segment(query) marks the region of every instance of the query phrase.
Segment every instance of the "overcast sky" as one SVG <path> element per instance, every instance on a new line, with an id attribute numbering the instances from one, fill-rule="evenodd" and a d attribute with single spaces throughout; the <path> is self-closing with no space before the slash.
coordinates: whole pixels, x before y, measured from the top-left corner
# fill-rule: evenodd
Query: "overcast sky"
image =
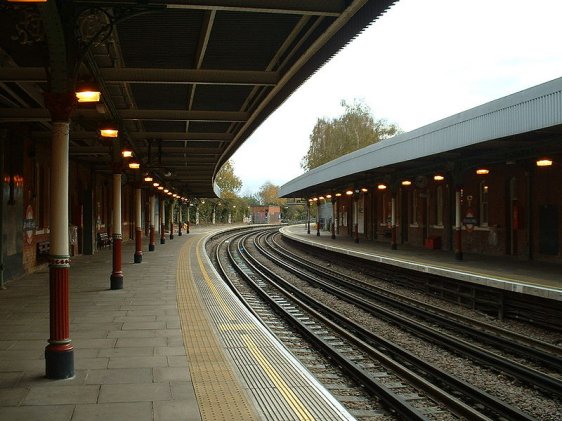
<path id="1" fill-rule="evenodd" d="M 318 118 L 339 116 L 343 110 L 339 102 L 360 99 L 369 106 L 375 118 L 394 123 L 406 132 L 467 109 L 562 76 L 562 0 L 399 0 L 388 12 L 375 22 L 305 83 L 273 114 L 265 121 L 233 156 L 235 172 L 243 181 L 242 195 L 254 193 L 267 181 L 280 186 L 303 173 L 300 163 L 308 148 L 310 134 Z"/>

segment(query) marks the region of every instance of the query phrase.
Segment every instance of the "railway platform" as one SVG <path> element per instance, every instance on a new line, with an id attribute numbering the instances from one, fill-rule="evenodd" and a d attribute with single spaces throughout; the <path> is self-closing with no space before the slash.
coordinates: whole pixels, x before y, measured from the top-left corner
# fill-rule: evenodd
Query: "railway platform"
<path id="1" fill-rule="evenodd" d="M 0 291 L 0 315 L 4 321 L 0 334 L 0 420 L 83 421 L 104 420 L 175 420 L 201 421 L 224 420 L 350 420 L 354 419 L 242 305 L 218 277 L 204 253 L 204 240 L 216 228 L 192 227 L 190 235 L 178 236 L 144 255 L 142 264 L 133 264 L 134 241 L 123 243 L 124 289 L 109 290 L 112 256 L 109 248 L 93 255 L 73 257 L 70 272 L 70 334 L 74 348 L 75 377 L 67 380 L 50 380 L 45 378 L 45 362 L 43 354 L 49 334 L 49 297 L 47 268 L 8 283 L 5 290 Z"/>
<path id="2" fill-rule="evenodd" d="M 283 235 L 295 240 L 331 251 L 400 267 L 447 277 L 472 283 L 518 293 L 528 294 L 548 299 L 562 301 L 562 268 L 560 264 L 531 261 L 521 261 L 501 256 L 489 256 L 470 254 L 465 253 L 461 261 L 455 260 L 452 252 L 437 250 L 432 250 L 404 245 L 399 245 L 397 250 L 391 250 L 390 244 L 384 242 L 361 240 L 356 244 L 352 238 L 344 236 L 338 236 L 332 240 L 330 232 L 322 231 L 320 237 L 313 229 L 309 235 L 305 224 L 286 226 L 280 229 Z"/>

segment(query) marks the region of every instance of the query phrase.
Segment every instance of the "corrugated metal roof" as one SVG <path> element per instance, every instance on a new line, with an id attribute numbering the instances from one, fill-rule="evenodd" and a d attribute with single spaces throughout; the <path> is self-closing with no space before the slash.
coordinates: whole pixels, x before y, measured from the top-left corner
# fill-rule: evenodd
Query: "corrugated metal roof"
<path id="1" fill-rule="evenodd" d="M 437 156 L 442 153 L 453 151 L 500 139 L 522 140 L 516 136 L 556 126 L 562 125 L 562 77 L 459 113 L 409 132 L 382 141 L 336 159 L 310 171 L 290 181 L 280 188 L 280 196 L 298 195 L 319 185 L 354 175 L 388 167 L 394 164 L 409 162 L 422 158 Z"/>

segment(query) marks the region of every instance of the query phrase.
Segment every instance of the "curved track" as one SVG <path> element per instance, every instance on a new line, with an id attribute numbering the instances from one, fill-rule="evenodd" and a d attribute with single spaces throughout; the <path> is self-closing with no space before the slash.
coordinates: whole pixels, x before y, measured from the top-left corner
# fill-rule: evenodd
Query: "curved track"
<path id="1" fill-rule="evenodd" d="M 285 316 L 314 347 L 319 349 L 333 361 L 344 368 L 344 372 L 352 377 L 404 418 L 411 419 L 426 419 L 427 411 L 442 412 L 433 401 L 457 416 L 473 419 L 533 419 L 526 414 L 479 389 L 441 371 L 388 341 L 377 336 L 331 309 L 327 308 L 294 287 L 260 263 L 260 259 L 251 256 L 254 249 L 265 255 L 268 260 L 301 277 L 360 307 L 370 305 L 361 296 L 343 290 L 342 286 L 334 286 L 318 279 L 318 272 L 314 275 L 309 272 L 322 271 L 322 277 L 329 275 L 320 268 L 307 263 L 305 268 L 297 266 L 299 259 L 282 250 L 282 257 L 275 257 L 280 245 L 264 240 L 264 235 L 247 234 L 238 234 L 228 240 L 229 264 L 236 269 L 223 269 L 223 276 L 231 279 L 233 270 L 250 282 L 263 299 L 271 301 L 271 297 L 276 297 L 268 305 L 274 307 L 276 312 Z M 409 387 L 408 392 L 401 394 L 380 384 L 380 370 L 373 374 L 369 367 L 374 363 L 363 365 L 355 361 L 365 361 L 365 358 L 383 365 Z M 331 332 L 328 337 L 336 336 L 346 343 L 345 348 L 352 348 L 356 350 L 353 356 L 346 355 L 314 333 L 327 329 Z M 448 320 L 440 309 L 426 309 L 430 315 L 416 317 L 426 318 L 431 316 L 432 323 L 439 319 L 441 324 L 457 326 L 468 321 Z M 556 364 L 556 355 L 542 348 L 536 358 L 546 364 Z M 547 378 L 542 387 L 555 394 L 559 391 L 556 379 Z M 310 321 L 304 323 L 298 319 L 313 320 L 323 327 L 310 328 Z M 496 364 L 496 360 L 487 356 L 484 363 L 490 367 Z M 529 356 L 533 352 L 523 347 L 516 352 Z M 412 303 L 397 299 L 402 307 L 411 307 Z M 402 318 L 400 323 L 416 323 L 399 315 L 392 316 Z M 328 274 L 342 282 L 342 274 Z M 464 347 L 480 352 L 478 348 L 466 343 Z M 416 395 L 416 405 L 412 405 L 412 400 L 404 397 Z M 487 338 L 488 343 L 496 344 L 499 340 Z M 454 338 L 447 338 L 444 342 L 459 341 Z M 463 396 L 464 403 L 452 396 Z M 432 334 L 447 337 L 440 331 Z M 381 310 L 377 309 L 375 313 L 379 317 Z M 531 370 L 531 377 L 537 375 Z M 422 400 L 422 410 L 418 410 Z M 250 244 L 249 237 L 254 237 Z M 416 330 L 419 326 L 410 328 Z"/>

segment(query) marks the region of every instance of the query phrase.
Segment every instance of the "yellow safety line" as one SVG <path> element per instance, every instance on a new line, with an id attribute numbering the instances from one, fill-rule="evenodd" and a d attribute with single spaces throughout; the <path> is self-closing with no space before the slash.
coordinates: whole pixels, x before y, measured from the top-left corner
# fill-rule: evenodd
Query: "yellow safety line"
<path id="1" fill-rule="evenodd" d="M 199 266 L 204 279 L 209 288 L 223 310 L 226 315 L 233 321 L 235 317 L 231 310 L 226 304 L 223 299 L 216 287 L 211 280 L 208 274 L 201 258 L 200 251 L 200 244 L 204 238 L 201 238 L 198 243 L 196 249 L 196 255 Z"/>
<path id="2" fill-rule="evenodd" d="M 281 393 L 290 406 L 297 414 L 300 420 L 307 420 L 314 421 L 315 419 L 311 413 L 303 406 L 300 400 L 293 392 L 277 371 L 269 362 L 252 340 L 251 338 L 246 335 L 241 335 L 246 345 L 255 358 L 257 360 Z"/>
<path id="3" fill-rule="evenodd" d="M 259 419 L 243 388 L 235 374 L 216 336 L 212 333 L 211 322 L 206 316 L 203 302 L 198 297 L 198 292 L 195 282 L 196 276 L 193 271 L 191 250 L 196 241 L 194 237 L 192 241 L 187 241 L 183 246 L 179 254 L 177 265 L 177 289 L 178 309 L 180 313 L 181 327 L 191 377 L 202 420 L 207 421 L 229 421 L 236 420 L 255 421 Z"/>

